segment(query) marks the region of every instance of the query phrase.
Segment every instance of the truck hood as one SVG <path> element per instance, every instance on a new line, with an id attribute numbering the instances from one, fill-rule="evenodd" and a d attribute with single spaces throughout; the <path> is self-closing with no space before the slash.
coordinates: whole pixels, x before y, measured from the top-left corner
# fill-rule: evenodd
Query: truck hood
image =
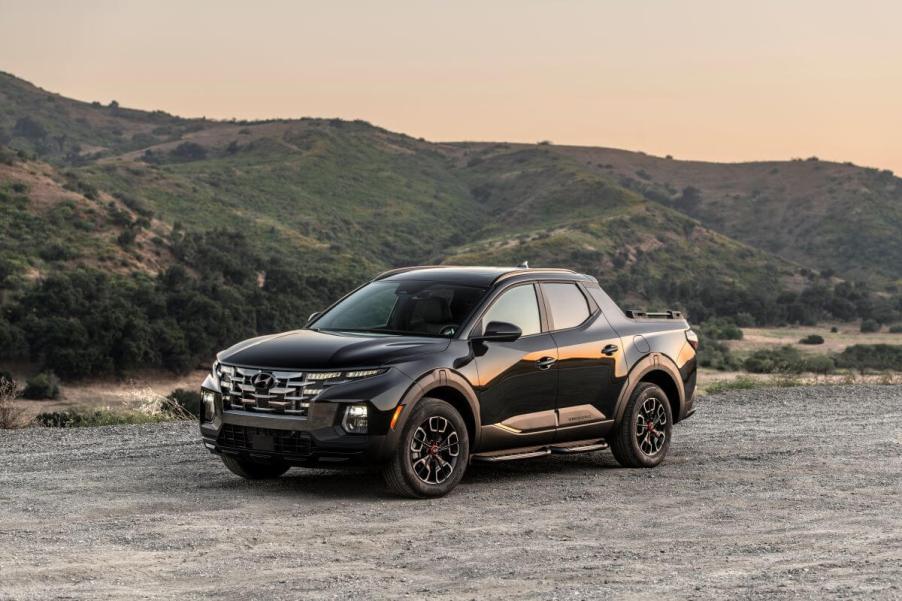
<path id="1" fill-rule="evenodd" d="M 400 362 L 423 354 L 440 352 L 446 349 L 451 339 L 441 338 L 402 336 L 388 336 L 335 332 L 325 332 L 306 329 L 255 338 L 243 341 L 219 353 L 217 357 L 221 362 L 234 365 L 285 370 L 326 369 L 338 369 L 358 367 L 372 367 Z"/>

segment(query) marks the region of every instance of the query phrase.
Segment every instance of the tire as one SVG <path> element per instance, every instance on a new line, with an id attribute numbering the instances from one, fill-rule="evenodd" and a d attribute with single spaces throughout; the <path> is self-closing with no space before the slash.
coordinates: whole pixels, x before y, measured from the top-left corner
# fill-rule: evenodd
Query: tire
<path id="1" fill-rule="evenodd" d="M 664 459 L 670 446 L 672 427 L 672 414 L 669 400 L 663 390 L 655 384 L 645 382 L 638 385 L 627 403 L 621 420 L 615 427 L 610 446 L 614 457 L 623 467 L 634 468 L 648 468 L 657 467 Z M 653 421 L 647 418 L 651 415 L 656 416 Z"/>
<path id="2" fill-rule="evenodd" d="M 440 497 L 448 493 L 459 483 L 465 472 L 469 459 L 469 442 L 466 424 L 458 411 L 445 401 L 428 397 L 422 399 L 414 406 L 413 411 L 406 421 L 393 457 L 383 470 L 383 476 L 389 489 L 397 495 L 412 498 Z"/>
<path id="3" fill-rule="evenodd" d="M 243 478 L 250 480 L 273 479 L 281 476 L 291 467 L 280 462 L 265 463 L 246 459 L 241 459 L 234 457 L 225 455 L 221 455 L 222 462 L 233 473 Z"/>

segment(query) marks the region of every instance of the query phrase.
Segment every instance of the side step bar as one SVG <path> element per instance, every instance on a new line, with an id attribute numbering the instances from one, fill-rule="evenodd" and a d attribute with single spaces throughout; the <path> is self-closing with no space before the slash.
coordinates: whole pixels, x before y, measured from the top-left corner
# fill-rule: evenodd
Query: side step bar
<path id="1" fill-rule="evenodd" d="M 552 445 L 539 448 L 533 448 L 520 452 L 500 452 L 476 453 L 471 456 L 471 461 L 480 462 L 492 463 L 540 457 L 555 454 L 569 455 L 603 450 L 609 447 L 608 443 L 603 440 L 590 440 L 564 445 Z"/>
<path id="2" fill-rule="evenodd" d="M 569 446 L 554 446 L 550 447 L 551 453 L 569 455 L 590 452 L 607 449 L 609 446 L 607 442 L 603 441 L 599 441 L 594 443 Z"/>
<path id="3" fill-rule="evenodd" d="M 491 463 L 531 458 L 550 455 L 552 451 L 548 448 L 538 450 L 520 453 L 498 454 L 473 454 L 470 460 Z"/>

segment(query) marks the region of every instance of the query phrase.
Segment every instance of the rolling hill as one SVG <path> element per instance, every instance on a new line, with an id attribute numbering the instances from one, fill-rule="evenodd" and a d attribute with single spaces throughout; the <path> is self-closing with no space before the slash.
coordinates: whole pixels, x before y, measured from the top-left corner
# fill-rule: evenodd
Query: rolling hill
<path id="1" fill-rule="evenodd" d="M 14 76 L 0 73 L 0 270 L 7 336 L 23 338 L 33 360 L 45 358 L 47 345 L 30 345 L 24 309 L 49 278 L 87 271 L 105 273 L 104 285 L 154 286 L 160 302 L 146 307 L 147 328 L 161 328 L 178 340 L 192 319 L 173 282 L 187 276 L 199 295 L 223 306 L 225 293 L 235 308 L 213 340 L 192 344 L 179 357 L 201 355 L 230 336 L 292 326 L 346 288 L 380 270 L 415 263 L 519 264 L 569 266 L 595 275 L 617 298 L 634 306 L 676 306 L 689 309 L 695 319 L 743 313 L 762 324 L 820 312 L 838 314 L 831 289 L 846 279 L 862 281 L 888 298 L 902 275 L 902 181 L 886 172 L 813 160 L 729 165 L 680 161 L 613 149 L 494 143 L 431 143 L 361 122 L 311 118 L 254 122 L 212 121 L 71 100 L 42 90 Z M 857 317 L 866 305 L 846 290 L 842 306 L 845 313 Z M 100 285 L 88 278 L 66 286 Z"/>

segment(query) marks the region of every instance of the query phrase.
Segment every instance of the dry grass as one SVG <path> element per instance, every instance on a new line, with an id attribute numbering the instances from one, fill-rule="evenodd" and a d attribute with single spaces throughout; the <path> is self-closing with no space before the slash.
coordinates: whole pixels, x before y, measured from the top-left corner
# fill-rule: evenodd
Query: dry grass
<path id="1" fill-rule="evenodd" d="M 16 404 L 17 389 L 14 383 L 4 379 L 0 379 L 0 429 L 14 429 L 23 427 L 28 424 L 28 420 L 24 416 L 24 408 Z"/>
<path id="2" fill-rule="evenodd" d="M 749 353 L 756 350 L 776 348 L 783 345 L 790 345 L 805 353 L 816 353 L 841 352 L 848 346 L 856 344 L 879 344 L 902 345 L 902 333 L 888 333 L 886 326 L 879 333 L 862 333 L 858 322 L 850 323 L 827 323 L 815 326 L 776 327 L 770 328 L 743 328 L 743 340 L 727 342 L 732 352 Z M 799 344 L 799 340 L 813 334 L 821 335 L 825 340 L 824 344 L 816 345 Z M 831 327 L 836 327 L 838 332 L 831 332 Z"/>
<path id="3" fill-rule="evenodd" d="M 702 395 L 711 394 L 732 390 L 766 387 L 782 387 L 828 385 L 874 384 L 881 385 L 902 385 L 902 374 L 895 372 L 886 372 L 870 374 L 859 374 L 852 372 L 823 375 L 819 374 L 755 374 L 744 372 L 722 371 L 700 368 L 699 375 L 698 394 Z"/>

